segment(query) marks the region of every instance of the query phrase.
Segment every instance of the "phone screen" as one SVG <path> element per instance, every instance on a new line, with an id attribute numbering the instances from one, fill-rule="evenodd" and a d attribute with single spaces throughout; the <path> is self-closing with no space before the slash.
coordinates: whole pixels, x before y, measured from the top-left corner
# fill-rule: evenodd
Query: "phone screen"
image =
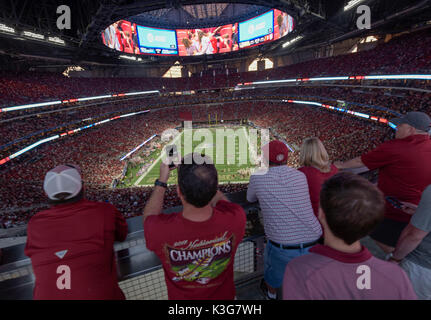
<path id="1" fill-rule="evenodd" d="M 387 196 L 386 199 L 392 206 L 398 209 L 402 209 L 402 203 L 397 199 L 395 197 Z"/>
<path id="2" fill-rule="evenodd" d="M 175 163 L 174 165 L 173 160 L 175 160 L 177 156 L 177 147 L 176 145 L 172 145 L 167 147 L 167 153 L 170 160 L 172 160 L 172 161 L 169 165 L 170 169 L 171 168 L 175 167 Z"/>

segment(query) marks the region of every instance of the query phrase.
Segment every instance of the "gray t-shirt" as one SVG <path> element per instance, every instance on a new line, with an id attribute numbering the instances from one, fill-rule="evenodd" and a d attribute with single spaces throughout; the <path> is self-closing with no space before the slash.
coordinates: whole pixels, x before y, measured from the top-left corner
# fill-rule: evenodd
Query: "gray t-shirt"
<path id="1" fill-rule="evenodd" d="M 421 230 L 429 233 L 422 241 L 417 248 L 413 251 L 406 257 L 408 260 L 425 268 L 431 269 L 431 185 L 425 189 L 422 195 L 420 203 L 416 212 L 411 219 L 410 223 L 415 227 Z"/>

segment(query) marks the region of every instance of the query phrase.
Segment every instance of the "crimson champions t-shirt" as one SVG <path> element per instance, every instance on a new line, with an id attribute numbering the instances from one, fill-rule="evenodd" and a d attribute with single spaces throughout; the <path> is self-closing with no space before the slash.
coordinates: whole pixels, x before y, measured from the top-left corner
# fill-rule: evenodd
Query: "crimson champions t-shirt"
<path id="1" fill-rule="evenodd" d="M 203 222 L 195 222 L 185 219 L 181 213 L 155 215 L 147 217 L 144 223 L 144 230 L 147 248 L 153 251 L 161 259 L 165 275 L 169 300 L 224 300 L 235 299 L 235 289 L 233 275 L 233 264 L 236 250 L 244 235 L 245 231 L 246 215 L 241 206 L 225 201 L 219 201 L 214 209 L 211 218 Z"/>
<path id="2" fill-rule="evenodd" d="M 395 139 L 384 143 L 372 151 L 366 154 L 361 157 L 362 161 L 370 170 L 379 169 L 379 173 L 378 186 L 385 196 L 392 196 L 403 202 L 409 202 L 418 205 L 423 191 L 431 182 L 431 140 L 429 135 L 415 135 L 402 139 Z M 402 222 L 409 222 L 411 216 L 394 207 L 386 201 L 385 217 Z"/>

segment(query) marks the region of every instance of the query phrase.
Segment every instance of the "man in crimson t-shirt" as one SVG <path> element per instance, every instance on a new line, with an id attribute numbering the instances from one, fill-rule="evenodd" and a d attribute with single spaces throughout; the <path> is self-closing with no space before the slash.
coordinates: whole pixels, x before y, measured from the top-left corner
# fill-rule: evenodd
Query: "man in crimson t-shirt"
<path id="1" fill-rule="evenodd" d="M 431 182 L 431 141 L 429 132 L 431 125 L 431 118 L 423 112 L 409 112 L 403 117 L 390 121 L 397 126 L 395 139 L 382 144 L 374 150 L 357 158 L 343 163 L 336 161 L 335 165 L 340 169 L 355 168 L 366 166 L 371 170 L 379 169 L 378 186 L 385 196 L 394 198 L 400 202 L 407 202 L 418 205 L 423 191 Z M 374 239 L 379 246 L 387 253 L 392 252 L 402 231 L 410 221 L 411 216 L 402 211 L 394 201 L 389 202 L 387 197 L 385 212 L 385 219 L 370 236 Z"/>
<path id="2" fill-rule="evenodd" d="M 46 174 L 44 182 L 44 190 L 53 205 L 50 209 L 42 211 L 33 216 L 28 224 L 25 254 L 31 258 L 35 279 L 33 298 L 39 300 L 124 300 L 125 296 L 118 285 L 115 256 L 113 247 L 114 241 L 124 241 L 128 232 L 127 223 L 119 211 L 112 204 L 95 202 L 84 199 L 84 194 L 79 167 L 71 165 L 60 165 L 51 170 Z"/>
<path id="3" fill-rule="evenodd" d="M 169 300 L 233 300 L 235 296 L 235 289 L 233 273 L 233 266 L 236 250 L 244 235 L 246 219 L 245 212 L 239 205 L 229 202 L 221 192 L 217 191 L 218 183 L 218 178 L 216 169 L 209 158 L 196 154 L 190 154 L 184 158 L 183 162 L 178 167 L 178 181 L 177 192 L 183 204 L 183 212 L 171 214 L 161 214 L 166 184 L 169 178 L 170 168 L 163 162 L 160 168 L 160 178 L 156 180 L 155 188 L 144 210 L 144 230 L 147 248 L 153 251 L 161 259 L 165 275 Z M 203 161 L 198 161 L 196 157 L 200 157 Z"/>

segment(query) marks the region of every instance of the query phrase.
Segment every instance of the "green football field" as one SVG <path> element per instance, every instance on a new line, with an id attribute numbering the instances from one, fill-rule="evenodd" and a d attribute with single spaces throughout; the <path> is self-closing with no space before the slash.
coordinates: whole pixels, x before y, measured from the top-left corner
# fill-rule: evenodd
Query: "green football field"
<path id="1" fill-rule="evenodd" d="M 260 146 L 261 136 L 250 133 L 249 127 L 244 126 L 240 127 L 232 127 L 226 128 L 222 127 L 214 128 L 194 129 L 187 132 L 183 131 L 165 145 L 177 145 L 177 150 L 181 150 L 181 156 L 194 152 L 208 156 L 212 158 L 218 171 L 220 183 L 248 182 L 252 169 L 256 167 L 256 158 L 254 155 L 260 156 Z M 158 178 L 160 165 L 164 152 L 158 150 L 149 156 L 155 161 L 142 176 L 136 176 L 136 173 L 140 170 L 140 166 L 129 169 L 126 175 L 127 181 L 126 186 L 139 186 L 154 185 L 154 181 Z M 173 169 L 168 184 L 177 184 L 177 171 Z M 248 154 L 250 149 L 255 151 L 253 155 Z"/>

